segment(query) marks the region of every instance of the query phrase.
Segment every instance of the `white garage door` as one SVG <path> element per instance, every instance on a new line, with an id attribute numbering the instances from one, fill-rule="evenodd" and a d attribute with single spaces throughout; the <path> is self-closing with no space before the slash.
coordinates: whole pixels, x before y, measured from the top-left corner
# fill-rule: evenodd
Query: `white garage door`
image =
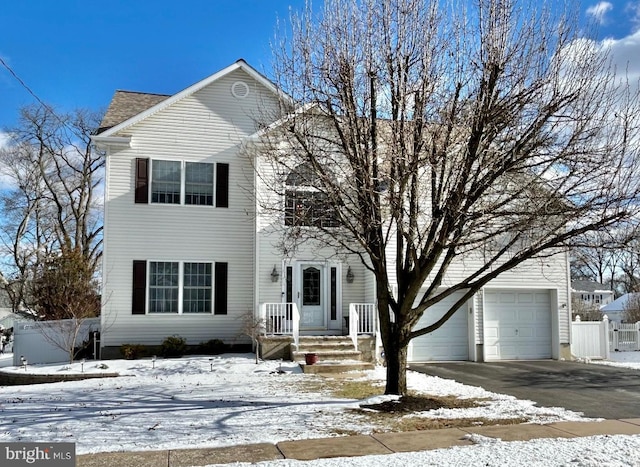
<path id="1" fill-rule="evenodd" d="M 413 362 L 465 360 L 469 360 L 469 350 L 468 313 L 467 306 L 463 304 L 446 323 L 434 332 L 416 338 L 411 341 L 411 349 L 408 359 Z M 420 329 L 433 323 L 443 316 L 458 299 L 462 297 L 465 292 L 456 292 L 452 296 L 429 308 L 414 329 Z"/>
<path id="2" fill-rule="evenodd" d="M 551 358 L 551 316 L 550 295 L 548 290 L 518 289 L 484 290 L 484 352 L 485 360 L 535 359 L 542 359 Z"/>

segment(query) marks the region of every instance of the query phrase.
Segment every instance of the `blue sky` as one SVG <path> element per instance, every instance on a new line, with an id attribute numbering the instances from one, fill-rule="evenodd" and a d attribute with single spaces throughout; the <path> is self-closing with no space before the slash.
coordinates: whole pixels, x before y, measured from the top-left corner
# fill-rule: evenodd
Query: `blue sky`
<path id="1" fill-rule="evenodd" d="M 172 94 L 230 64 L 239 58 L 243 58 L 260 71 L 268 70 L 271 54 L 269 41 L 273 38 L 277 17 L 287 20 L 289 7 L 300 9 L 305 0 L 112 0 L 99 2 L 83 0 L 5 0 L 0 7 L 0 56 L 40 98 L 62 110 L 84 107 L 95 109 L 106 108 L 115 89 L 121 89 Z M 583 1 L 581 5 L 583 18 L 595 19 L 601 24 L 600 37 L 613 39 L 614 50 L 619 50 L 618 62 L 631 61 L 640 67 L 640 33 L 635 34 L 640 27 L 640 0 Z M 15 125 L 20 106 L 34 102 L 33 98 L 4 68 L 0 68 L 0 129 Z"/>

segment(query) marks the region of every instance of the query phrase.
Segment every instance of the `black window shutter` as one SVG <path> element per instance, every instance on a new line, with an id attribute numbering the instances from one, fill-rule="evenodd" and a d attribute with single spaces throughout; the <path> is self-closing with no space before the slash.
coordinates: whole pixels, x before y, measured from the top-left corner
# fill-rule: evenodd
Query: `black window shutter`
<path id="1" fill-rule="evenodd" d="M 330 320 L 337 320 L 337 268 L 333 266 L 330 270 Z"/>
<path id="2" fill-rule="evenodd" d="M 146 261 L 138 260 L 133 260 L 133 283 L 132 306 L 132 314 L 145 314 L 146 296 Z"/>
<path id="3" fill-rule="evenodd" d="M 135 165 L 135 203 L 140 203 L 147 204 L 149 196 L 148 197 L 149 189 L 148 187 L 149 183 L 149 158 L 136 158 Z"/>
<path id="4" fill-rule="evenodd" d="M 215 262 L 215 272 L 214 285 L 215 289 L 214 306 L 214 314 L 227 314 L 227 303 L 228 263 Z"/>
<path id="5" fill-rule="evenodd" d="M 292 318 L 292 313 L 293 291 L 293 268 L 290 266 L 286 266 L 286 295 L 285 295 L 287 306 L 286 315 L 286 319 L 291 320 Z"/>
<path id="6" fill-rule="evenodd" d="M 229 208 L 229 164 L 223 163 L 218 163 L 216 166 L 216 207 L 220 207 Z"/>

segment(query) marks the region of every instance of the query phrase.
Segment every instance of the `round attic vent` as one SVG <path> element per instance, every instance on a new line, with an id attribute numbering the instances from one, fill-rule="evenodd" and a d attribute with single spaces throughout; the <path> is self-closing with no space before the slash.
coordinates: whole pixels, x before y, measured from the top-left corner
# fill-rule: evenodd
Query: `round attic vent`
<path id="1" fill-rule="evenodd" d="M 245 82 L 241 81 L 238 81 L 232 84 L 231 91 L 233 95 L 233 96 L 239 99 L 243 99 L 247 97 L 249 95 L 250 91 L 249 87 Z"/>

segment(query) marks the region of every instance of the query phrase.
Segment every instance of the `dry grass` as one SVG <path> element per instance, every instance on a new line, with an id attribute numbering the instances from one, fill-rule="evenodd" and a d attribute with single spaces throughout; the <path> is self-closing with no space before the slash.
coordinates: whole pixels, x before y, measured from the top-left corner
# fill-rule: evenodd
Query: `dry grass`
<path id="1" fill-rule="evenodd" d="M 397 400 L 387 401 L 377 404 L 362 404 L 359 409 L 351 410 L 352 415 L 376 427 L 375 431 L 379 432 L 392 431 L 411 431 L 461 427 L 517 424 L 527 422 L 522 418 L 497 419 L 477 418 L 429 418 L 411 415 L 443 408 L 453 409 L 460 408 L 472 408 L 483 404 L 486 399 L 461 399 L 454 396 L 430 396 L 413 392 Z M 361 400 L 384 394 L 384 381 L 354 379 L 348 376 L 342 375 L 336 377 L 312 378 L 306 379 L 298 385 L 298 390 L 312 392 L 320 392 L 338 398 Z M 331 433 L 341 435 L 358 434 L 350 430 L 340 429 L 332 429 Z"/>

